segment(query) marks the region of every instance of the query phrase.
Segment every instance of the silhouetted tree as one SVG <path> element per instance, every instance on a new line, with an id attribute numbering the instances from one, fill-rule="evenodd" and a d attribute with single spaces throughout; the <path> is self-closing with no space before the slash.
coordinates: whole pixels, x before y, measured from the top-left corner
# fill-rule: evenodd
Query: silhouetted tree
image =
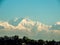
<path id="1" fill-rule="evenodd" d="M 8 36 L 0 37 L 0 45 L 60 45 L 60 41 L 53 41 L 55 40 L 50 41 L 38 40 L 29 39 L 29 38 L 25 36 L 21 39 L 22 38 L 18 38 L 20 37 L 16 35 L 15 36 L 9 37 Z"/>
<path id="2" fill-rule="evenodd" d="M 38 40 L 38 45 L 43 45 L 45 42 L 42 40 Z"/>

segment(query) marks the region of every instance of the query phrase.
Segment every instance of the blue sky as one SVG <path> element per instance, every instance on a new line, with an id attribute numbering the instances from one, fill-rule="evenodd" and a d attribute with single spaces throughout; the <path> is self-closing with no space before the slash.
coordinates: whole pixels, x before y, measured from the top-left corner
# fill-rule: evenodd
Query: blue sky
<path id="1" fill-rule="evenodd" d="M 25 18 L 23 17 L 28 17 L 34 20 L 37 20 L 43 23 L 48 24 L 53 24 L 59 21 L 60 21 L 60 4 L 59 0 L 4 0 L 0 6 L 0 20 L 8 20 L 12 19 L 16 17 L 20 17 Z"/>

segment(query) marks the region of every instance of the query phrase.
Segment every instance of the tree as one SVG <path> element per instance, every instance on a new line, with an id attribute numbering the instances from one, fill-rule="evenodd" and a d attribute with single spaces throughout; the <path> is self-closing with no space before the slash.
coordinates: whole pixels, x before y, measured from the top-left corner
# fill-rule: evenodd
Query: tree
<path id="1" fill-rule="evenodd" d="M 45 42 L 42 40 L 38 40 L 38 45 L 43 45 Z"/>

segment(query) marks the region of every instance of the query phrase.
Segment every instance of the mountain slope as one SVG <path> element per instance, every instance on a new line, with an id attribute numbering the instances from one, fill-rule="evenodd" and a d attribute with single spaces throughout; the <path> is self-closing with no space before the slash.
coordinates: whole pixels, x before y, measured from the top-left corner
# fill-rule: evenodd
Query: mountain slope
<path id="1" fill-rule="evenodd" d="M 21 37 L 25 36 L 29 37 L 33 39 L 38 39 L 51 40 L 56 39 L 54 40 L 59 40 L 60 38 L 60 30 L 59 26 L 60 28 L 60 23 L 54 25 L 48 26 L 50 25 L 46 25 L 37 21 L 34 21 L 27 18 L 22 18 L 24 19 L 19 20 L 21 19 L 16 19 L 14 23 L 14 20 L 13 22 L 10 20 L 10 22 L 5 21 L 1 22 L 3 21 L 0 21 L 0 36 L 9 35 L 7 36 L 19 35 Z M 14 24 L 9 23 L 12 22 L 12 23 Z M 17 24 L 15 23 L 18 22 Z M 16 25 L 15 26 L 15 24 L 16 24 Z"/>

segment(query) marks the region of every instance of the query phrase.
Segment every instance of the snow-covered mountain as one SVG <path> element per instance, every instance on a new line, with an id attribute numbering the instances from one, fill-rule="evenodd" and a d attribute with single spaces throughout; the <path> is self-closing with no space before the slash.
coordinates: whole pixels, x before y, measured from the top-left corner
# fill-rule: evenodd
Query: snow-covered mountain
<path id="1" fill-rule="evenodd" d="M 60 30 L 60 22 L 57 22 L 57 23 L 50 26 L 42 23 L 38 21 L 34 21 L 30 19 L 26 18 L 23 18 L 19 19 L 21 18 L 17 18 L 13 20 L 8 21 L 10 22 L 5 21 L 1 22 L 3 21 L 0 21 L 0 29 L 6 28 L 4 29 L 8 29 L 12 30 L 10 29 L 15 30 L 25 30 L 30 31 L 35 30 L 36 31 L 49 30 Z"/>
<path id="2" fill-rule="evenodd" d="M 60 39 L 60 22 L 57 23 L 50 26 L 42 23 L 38 21 L 34 21 L 30 19 L 26 18 L 20 19 L 16 18 L 16 19 L 11 21 L 11 19 L 9 22 L 5 21 L 0 21 L 0 36 L 9 35 L 7 36 L 11 35 L 9 36 L 14 35 L 19 35 L 20 37 L 27 36 L 34 39 L 46 39 L 44 40 L 48 39 L 49 40 L 53 39 L 57 40 Z M 15 26 L 15 24 L 16 24 L 16 25 Z M 47 36 L 48 36 L 48 37 L 47 38 Z"/>
<path id="3" fill-rule="evenodd" d="M 9 24 L 14 25 L 12 26 L 17 26 L 23 19 L 24 18 L 16 18 L 9 20 Z"/>
<path id="4" fill-rule="evenodd" d="M 54 25 L 48 26 L 50 25 L 46 25 L 40 22 L 31 20 L 32 19 L 24 18 L 20 18 L 22 19 L 16 18 L 15 20 L 11 20 L 8 22 L 1 22 L 0 20 L 0 26 L 1 30 L 3 26 L 5 29 L 19 30 L 25 30 L 29 31 L 34 30 L 38 31 L 47 30 L 54 30 L 52 29 L 60 30 L 60 24 L 58 23 Z"/>
<path id="5" fill-rule="evenodd" d="M 24 19 L 17 25 L 17 29 L 24 29 L 29 31 L 33 29 L 34 28 L 38 28 L 36 30 L 40 31 L 43 30 L 48 30 L 48 29 L 50 26 L 43 24 L 37 21 L 34 21 L 26 18 Z"/>
<path id="6" fill-rule="evenodd" d="M 52 25 L 52 28 L 51 26 L 50 30 L 60 30 L 60 22 L 55 23 L 57 24 Z"/>

